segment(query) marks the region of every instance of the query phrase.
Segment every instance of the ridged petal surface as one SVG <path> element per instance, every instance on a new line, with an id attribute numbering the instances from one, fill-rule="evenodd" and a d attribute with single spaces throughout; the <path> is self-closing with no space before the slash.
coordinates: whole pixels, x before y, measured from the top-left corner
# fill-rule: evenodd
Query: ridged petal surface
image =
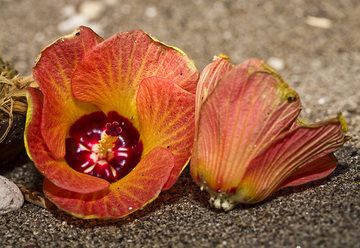
<path id="1" fill-rule="evenodd" d="M 211 94 L 218 83 L 223 77 L 223 76 L 233 68 L 233 65 L 230 63 L 229 58 L 222 56 L 215 56 L 212 63 L 206 66 L 201 73 L 198 83 L 197 87 L 196 100 L 196 115 L 195 119 L 197 123 L 198 121 L 199 115 L 202 105 L 208 96 Z"/>
<path id="2" fill-rule="evenodd" d="M 159 146 L 170 150 L 174 156 L 174 168 L 171 173 L 169 180 L 163 189 L 169 189 L 175 182 L 190 158 L 191 150 L 194 138 L 194 126 L 195 122 L 194 118 L 195 110 L 195 95 L 181 88 L 176 84 L 166 79 L 155 77 L 151 77 L 142 81 L 139 88 L 137 96 L 137 106 L 139 118 L 141 139 L 144 145 L 144 154 Z"/>
<path id="3" fill-rule="evenodd" d="M 316 180 L 328 175 L 334 168 L 334 159 L 330 154 L 345 142 L 345 136 L 342 130 L 341 124 L 336 118 L 331 120 L 307 126 L 296 128 L 280 136 L 270 144 L 247 166 L 246 171 L 238 187 L 237 198 L 239 202 L 257 202 L 263 200 L 279 188 L 284 184 L 293 185 L 301 184 L 301 175 L 305 176 L 304 181 L 308 183 L 309 179 Z"/>
<path id="4" fill-rule="evenodd" d="M 44 95 L 43 121 L 41 125 L 41 133 L 47 146 L 52 154 L 56 158 L 62 158 L 65 154 L 65 138 L 72 123 L 76 121 L 81 116 L 95 110 L 94 106 L 82 103 L 74 99 L 71 90 L 71 78 L 74 70 L 78 65 L 82 59 L 85 53 L 92 49 L 95 45 L 103 40 L 90 29 L 86 27 L 81 27 L 70 35 L 62 37 L 43 50 L 36 64 L 33 69 L 33 75 Z"/>
<path id="5" fill-rule="evenodd" d="M 297 169 L 281 184 L 281 188 L 300 185 L 305 184 L 309 182 L 323 178 L 331 174 L 335 169 L 337 164 L 337 160 L 334 154 L 330 153 L 303 166 Z"/>
<path id="6" fill-rule="evenodd" d="M 140 82 L 144 79 L 152 76 L 156 76 L 164 78 L 178 85 L 185 90 L 195 94 L 195 92 L 198 75 L 195 67 L 183 52 L 179 50 L 161 43 L 142 31 L 133 31 L 131 32 L 124 32 L 107 39 L 86 55 L 81 64 L 77 69 L 72 82 L 72 86 L 75 97 L 79 100 L 96 104 L 102 110 L 106 113 L 110 111 L 116 111 L 132 121 L 137 128 L 138 124 L 136 105 L 136 95 Z"/>

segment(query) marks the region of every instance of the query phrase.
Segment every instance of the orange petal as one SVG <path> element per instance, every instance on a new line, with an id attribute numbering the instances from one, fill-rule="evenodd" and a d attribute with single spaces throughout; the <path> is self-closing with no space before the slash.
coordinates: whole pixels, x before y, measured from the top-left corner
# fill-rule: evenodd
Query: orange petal
<path id="1" fill-rule="evenodd" d="M 96 104 L 106 113 L 110 111 L 116 111 L 134 122 L 137 128 L 136 92 L 141 81 L 145 78 L 153 76 L 158 76 L 164 78 L 190 92 L 195 92 L 198 75 L 195 67 L 185 54 L 179 50 L 161 43 L 142 31 L 133 31 L 120 33 L 106 40 L 99 45 L 91 52 L 87 54 L 75 73 L 72 84 L 75 97 L 79 100 Z"/>
<path id="2" fill-rule="evenodd" d="M 41 126 L 41 132 L 47 146 L 52 154 L 56 158 L 62 158 L 65 154 L 65 138 L 70 127 L 80 116 L 96 110 L 93 106 L 76 101 L 72 95 L 70 81 L 74 70 L 86 52 L 93 48 L 97 44 L 103 40 L 90 29 L 86 27 L 81 27 L 70 35 L 61 38 L 43 50 L 33 70 L 33 75 L 44 95 L 44 99 L 43 120 Z"/>
<path id="3" fill-rule="evenodd" d="M 101 218 L 105 219 L 114 218 L 121 218 L 143 207 L 152 201 L 158 196 L 167 180 L 173 167 L 173 155 L 167 149 L 161 148 L 156 148 L 145 156 L 135 168 L 126 176 L 110 186 L 109 191 L 99 192 L 92 194 L 79 194 L 59 188 L 47 180 L 44 183 L 44 191 L 47 197 L 56 205 L 61 209 L 77 217 L 88 219 L 93 218 Z"/>
<path id="4" fill-rule="evenodd" d="M 213 62 L 206 66 L 201 73 L 198 83 L 197 87 L 196 98 L 196 114 L 195 119 L 197 123 L 200 111 L 202 105 L 206 99 L 212 92 L 217 85 L 219 81 L 223 78 L 223 76 L 233 68 L 233 65 L 230 63 L 229 58 L 223 55 L 219 55 L 214 57 Z"/>
<path id="5" fill-rule="evenodd" d="M 246 166 L 263 148 L 280 134 L 288 129 L 297 117 L 300 110 L 300 102 L 296 93 L 272 70 L 261 61 L 252 59 L 236 67 L 227 73 L 201 107 L 198 130 L 192 158 L 191 171 L 193 178 L 201 183 L 204 179 L 209 187 L 215 191 L 220 189 L 226 192 L 236 188 L 246 170 Z"/>
<path id="6" fill-rule="evenodd" d="M 137 96 L 137 105 L 139 118 L 141 139 L 144 145 L 144 154 L 159 146 L 170 149 L 175 159 L 174 168 L 171 173 L 169 180 L 163 189 L 168 189 L 174 184 L 182 170 L 186 165 L 190 157 L 194 136 L 195 95 L 184 90 L 177 85 L 168 80 L 155 77 L 151 77 L 143 80 L 140 85 Z"/>
<path id="7" fill-rule="evenodd" d="M 303 166 L 292 173 L 291 177 L 287 178 L 285 182 L 283 182 L 281 188 L 300 185 L 305 184 L 309 182 L 324 178 L 331 174 L 335 170 L 337 163 L 337 159 L 332 153 L 325 156 L 315 160 L 312 162 Z"/>
<path id="8" fill-rule="evenodd" d="M 345 136 L 342 130 L 342 126 L 338 119 L 332 119 L 327 121 L 307 126 L 296 128 L 284 134 L 275 140 L 255 158 L 251 162 L 247 167 L 244 176 L 239 185 L 235 197 L 237 202 L 245 202 L 250 203 L 259 202 L 281 187 L 282 184 L 292 184 L 288 180 L 293 180 L 292 185 L 300 184 L 302 174 L 306 177 L 303 182 L 307 182 L 311 179 L 316 180 L 326 175 L 334 166 L 334 161 L 333 157 L 327 157 L 345 142 Z M 314 164 L 318 162 L 322 162 L 319 164 Z"/>
<path id="9" fill-rule="evenodd" d="M 43 101 L 43 96 L 40 90 L 32 88 L 28 88 L 28 110 L 25 131 L 25 144 L 29 157 L 33 160 L 35 165 L 40 172 L 53 183 L 59 187 L 79 193 L 89 193 L 99 191 L 105 189 L 109 186 L 108 182 L 102 179 L 77 172 L 71 168 L 62 160 L 54 160 L 49 154 L 46 146 L 40 132 L 40 128 L 42 119 Z"/>

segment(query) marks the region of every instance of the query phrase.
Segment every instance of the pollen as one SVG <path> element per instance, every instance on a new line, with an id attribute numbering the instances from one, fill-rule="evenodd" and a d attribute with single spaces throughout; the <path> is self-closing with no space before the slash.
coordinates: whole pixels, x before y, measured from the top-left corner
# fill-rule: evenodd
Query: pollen
<path id="1" fill-rule="evenodd" d="M 114 146 L 115 141 L 118 139 L 118 136 L 111 136 L 104 132 L 98 144 L 97 151 L 100 158 L 106 158 L 112 153 L 112 149 Z"/>

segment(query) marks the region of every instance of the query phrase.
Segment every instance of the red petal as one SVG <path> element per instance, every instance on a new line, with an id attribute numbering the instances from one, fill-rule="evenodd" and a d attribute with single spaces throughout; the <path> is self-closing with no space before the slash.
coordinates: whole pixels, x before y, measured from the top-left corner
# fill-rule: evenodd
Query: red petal
<path id="1" fill-rule="evenodd" d="M 280 187 L 284 183 L 291 183 L 286 180 L 296 179 L 303 174 L 307 176 L 305 181 L 309 181 L 311 175 L 313 179 L 319 179 L 325 173 L 333 168 L 334 164 L 325 157 L 334 151 L 345 142 L 345 137 L 340 123 L 337 119 L 333 119 L 326 122 L 318 123 L 311 126 L 296 128 L 284 134 L 263 150 L 261 154 L 251 161 L 241 182 L 238 187 L 239 187 L 238 197 L 247 202 L 257 202 L 263 200 Z M 327 162 L 324 164 L 320 163 L 317 167 L 314 161 L 318 160 L 319 158 L 321 162 Z"/>
<path id="2" fill-rule="evenodd" d="M 35 79 L 39 84 L 40 88 L 44 95 L 44 101 L 43 120 L 41 128 L 41 132 L 47 146 L 52 154 L 56 158 L 62 158 L 65 154 L 65 138 L 71 124 L 84 114 L 94 111 L 95 107 L 76 101 L 72 95 L 70 81 L 74 70 L 82 59 L 83 55 L 97 44 L 103 40 L 90 29 L 86 27 L 80 27 L 80 29 L 68 36 L 62 37 L 43 50 L 33 70 L 33 75 Z"/>
<path id="3" fill-rule="evenodd" d="M 169 179 L 164 189 L 168 189 L 174 184 L 182 170 L 186 165 L 190 157 L 194 136 L 195 95 L 188 92 L 182 89 L 177 85 L 168 80 L 155 77 L 144 79 L 140 85 L 137 96 L 137 104 L 140 126 L 141 139 L 144 145 L 144 154 L 159 146 L 170 149 L 175 158 L 175 163 Z"/>
<path id="4" fill-rule="evenodd" d="M 79 194 L 59 188 L 47 180 L 44 183 L 44 192 L 49 199 L 61 209 L 77 217 L 88 219 L 91 218 L 102 218 L 106 219 L 113 218 L 121 218 L 143 207 L 152 201 L 158 196 L 167 180 L 172 169 L 173 159 L 173 155 L 166 149 L 160 148 L 156 148 L 145 156 L 135 168 L 126 176 L 110 186 L 108 191 L 99 192 L 92 194 Z"/>
<path id="5" fill-rule="evenodd" d="M 239 184 L 247 165 L 263 148 L 280 134 L 289 129 L 291 125 L 298 115 L 300 110 L 300 102 L 295 92 L 275 73 L 260 61 L 254 59 L 245 62 L 231 70 L 218 84 L 214 90 L 201 107 L 199 126 L 193 153 L 191 167 L 192 175 L 195 180 L 204 179 L 213 190 L 221 189 L 225 191 L 231 190 Z"/>
<path id="6" fill-rule="evenodd" d="M 115 111 L 133 121 L 137 128 L 136 92 L 141 81 L 145 78 L 153 76 L 158 76 L 164 78 L 190 92 L 195 92 L 196 84 L 198 78 L 198 74 L 195 67 L 183 52 L 158 42 L 142 31 L 134 31 L 128 32 L 120 33 L 104 41 L 85 57 L 81 64 L 76 71 L 72 83 L 74 94 L 77 99 L 87 102 L 94 103 L 106 113 L 110 111 Z"/>
<path id="7" fill-rule="evenodd" d="M 282 184 L 281 188 L 300 185 L 326 177 L 332 173 L 335 169 L 337 164 L 337 160 L 335 156 L 331 153 L 312 162 L 307 164 L 300 168 L 295 172 L 284 182 Z"/>
<path id="8" fill-rule="evenodd" d="M 29 106 L 28 109 L 25 133 L 25 143 L 29 157 L 33 160 L 35 165 L 40 172 L 53 183 L 59 187 L 76 192 L 83 193 L 89 193 L 99 191 L 105 189 L 109 186 L 108 182 L 102 179 L 90 176 L 76 171 L 71 168 L 62 160 L 54 160 L 49 154 L 46 146 L 40 132 L 40 127 L 42 119 L 43 99 L 43 95 L 39 90 L 32 88 L 28 88 L 28 102 Z"/>

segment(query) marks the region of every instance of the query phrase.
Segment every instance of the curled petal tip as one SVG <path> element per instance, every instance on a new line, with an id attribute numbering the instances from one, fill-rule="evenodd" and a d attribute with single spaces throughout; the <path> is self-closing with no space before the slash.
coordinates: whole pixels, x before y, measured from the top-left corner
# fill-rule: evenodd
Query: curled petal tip
<path id="1" fill-rule="evenodd" d="M 229 61 L 231 61 L 230 57 L 227 55 L 220 53 L 222 54 L 219 54 L 215 56 L 214 55 L 213 61 L 217 60 L 218 59 L 223 59 Z"/>
<path id="2" fill-rule="evenodd" d="M 202 72 L 199 79 L 197 86 L 196 93 L 196 104 L 195 108 L 196 110 L 195 119 L 196 123 L 198 122 L 199 114 L 202 105 L 217 86 L 220 81 L 224 75 L 231 70 L 233 66 L 227 56 L 223 55 L 214 56 L 213 62 L 206 66 Z"/>
<path id="3" fill-rule="evenodd" d="M 340 123 L 342 129 L 344 133 L 347 133 L 348 131 L 348 127 L 347 122 L 345 118 L 341 112 L 339 112 L 337 116 L 338 120 Z"/>

